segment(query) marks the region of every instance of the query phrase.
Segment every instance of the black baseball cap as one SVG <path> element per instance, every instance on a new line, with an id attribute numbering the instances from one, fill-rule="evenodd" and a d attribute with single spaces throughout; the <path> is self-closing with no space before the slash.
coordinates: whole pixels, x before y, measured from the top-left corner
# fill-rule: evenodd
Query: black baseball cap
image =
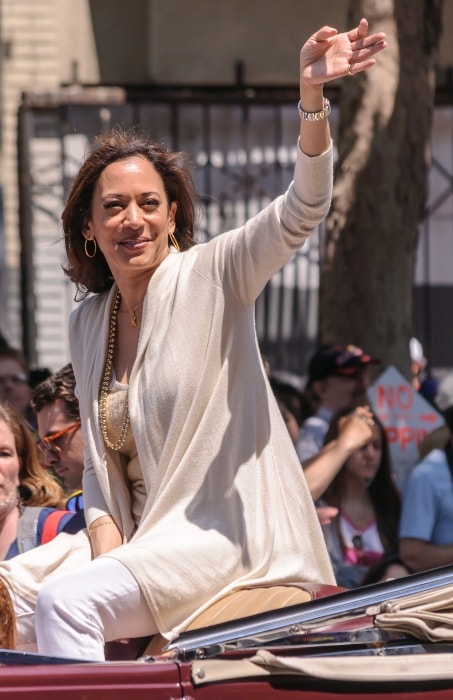
<path id="1" fill-rule="evenodd" d="M 308 366 L 308 379 L 307 384 L 322 380 L 332 376 L 346 377 L 355 375 L 364 367 L 371 364 L 380 364 L 379 360 L 370 356 L 365 354 L 361 348 L 350 344 L 348 345 L 324 345 L 320 346 L 311 359 Z"/>

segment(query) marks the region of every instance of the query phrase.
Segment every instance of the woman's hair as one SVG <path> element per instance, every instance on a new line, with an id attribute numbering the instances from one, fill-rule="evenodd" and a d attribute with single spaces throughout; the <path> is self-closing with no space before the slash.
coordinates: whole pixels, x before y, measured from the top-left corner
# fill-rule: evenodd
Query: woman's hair
<path id="1" fill-rule="evenodd" d="M 196 206 L 199 202 L 184 154 L 179 152 L 170 152 L 160 145 L 153 142 L 136 130 L 124 131 L 118 128 L 110 133 L 98 136 L 95 140 L 92 150 L 81 167 L 72 184 L 62 215 L 63 230 L 68 264 L 63 268 L 65 273 L 76 285 L 80 299 L 91 293 L 98 293 L 110 289 L 113 284 L 113 277 L 103 254 L 98 248 L 93 258 L 87 258 L 85 251 L 85 239 L 82 233 L 91 217 L 91 209 L 94 191 L 99 178 L 105 168 L 114 162 L 137 156 L 146 158 L 155 168 L 162 179 L 169 204 L 173 202 L 177 203 L 174 234 L 181 250 L 186 250 L 195 244 L 194 235 Z"/>
<path id="2" fill-rule="evenodd" d="M 311 415 L 311 411 L 307 401 L 303 393 L 294 386 L 271 375 L 270 378 L 270 383 L 274 394 L 281 403 L 285 405 L 288 410 L 294 415 L 299 425 L 302 425 L 303 421 Z"/>
<path id="3" fill-rule="evenodd" d="M 375 414 L 373 419 L 380 431 L 382 443 L 382 454 L 378 470 L 374 479 L 368 489 L 375 513 L 378 531 L 385 549 L 398 549 L 398 529 L 401 506 L 401 499 L 393 478 L 391 462 L 385 428 Z M 344 477 L 344 465 L 326 491 L 323 497 L 329 505 L 340 507 L 341 484 Z M 325 437 L 324 445 L 338 437 L 340 419 L 352 413 L 354 409 L 350 408 L 338 412 L 332 419 Z"/>
<path id="4" fill-rule="evenodd" d="M 7 582 L 4 579 L 0 578 L 0 644 L 2 649 L 16 649 L 16 618 L 11 596 Z"/>
<path id="5" fill-rule="evenodd" d="M 39 460 L 35 440 L 25 420 L 16 413 L 6 404 L 0 402 L 0 420 L 5 422 L 13 434 L 17 453 L 20 461 L 19 482 L 19 493 L 21 501 L 24 506 L 39 506 L 64 508 L 65 496 L 61 487 L 42 465 Z"/>

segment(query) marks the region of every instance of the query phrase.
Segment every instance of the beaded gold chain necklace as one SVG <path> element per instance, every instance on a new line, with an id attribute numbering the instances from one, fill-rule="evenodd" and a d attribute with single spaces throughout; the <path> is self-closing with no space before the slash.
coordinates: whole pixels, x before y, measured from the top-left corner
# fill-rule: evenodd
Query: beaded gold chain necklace
<path id="1" fill-rule="evenodd" d="M 118 289 L 112 306 L 109 329 L 109 334 L 107 351 L 103 377 L 100 390 L 99 401 L 99 418 L 102 435 L 105 443 L 112 450 L 119 451 L 126 442 L 129 426 L 128 392 L 126 392 L 126 396 L 119 437 L 113 443 L 109 437 L 107 427 L 107 405 L 109 389 L 113 374 L 113 359 L 117 327 L 118 311 L 121 300 L 121 295 Z"/>

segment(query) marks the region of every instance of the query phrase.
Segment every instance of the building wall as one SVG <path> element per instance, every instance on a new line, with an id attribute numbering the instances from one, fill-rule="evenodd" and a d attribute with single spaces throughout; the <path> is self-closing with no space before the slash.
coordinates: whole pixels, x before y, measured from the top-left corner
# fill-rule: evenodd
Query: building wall
<path id="1" fill-rule="evenodd" d="M 17 342 L 19 334 L 19 240 L 17 226 L 17 210 L 18 206 L 16 164 L 17 134 L 16 112 L 21 92 L 26 85 L 54 87 L 58 57 L 56 40 L 57 32 L 56 11 L 56 0 L 43 0 L 39 4 L 29 0 L 10 0 L 1 4 L 1 19 L 3 54 L 1 84 L 2 114 L 2 131 L 1 148 L 2 160 L 2 185 L 4 205 L 4 222 L 8 297 L 4 314 L 6 315 L 4 332 L 7 337 Z"/>
<path id="2" fill-rule="evenodd" d="M 20 347 L 22 343 L 22 331 L 20 313 L 20 253 L 18 221 L 17 142 L 17 112 L 22 93 L 30 90 L 46 92 L 53 92 L 63 82 L 71 81 L 74 71 L 74 61 L 78 62 L 81 74 L 95 82 L 98 77 L 97 65 L 88 2 L 82 0 L 1 0 L 0 7 L 1 44 L 3 55 L 0 86 L 1 152 L 0 180 L 4 206 L 4 240 L 6 273 L 3 269 L 6 280 L 2 280 L 2 298 L 0 302 L 0 328 L 11 343 Z"/>
<path id="3" fill-rule="evenodd" d="M 342 30 L 346 28 L 347 0 L 323 0 L 317 3 L 309 3 L 298 0 L 249 0 L 230 0 L 226 3 L 209 0 L 197 0 L 190 2 L 175 0 L 168 2 L 163 0 L 154 2 L 149 47 L 150 77 L 157 82 L 182 83 L 213 82 L 218 84 L 235 82 L 235 67 L 238 62 L 243 63 L 245 83 L 255 84 L 298 83 L 298 50 L 307 37 L 320 26 L 329 24 Z M 168 45 L 169 34 L 171 38 L 171 52 Z"/>

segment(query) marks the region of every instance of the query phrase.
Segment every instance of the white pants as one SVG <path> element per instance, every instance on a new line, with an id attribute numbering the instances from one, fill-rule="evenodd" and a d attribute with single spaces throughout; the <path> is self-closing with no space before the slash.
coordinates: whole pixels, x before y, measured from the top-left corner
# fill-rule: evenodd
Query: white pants
<path id="1" fill-rule="evenodd" d="M 157 632 L 157 627 L 135 578 L 122 563 L 108 556 L 104 556 L 72 571 L 54 577 L 44 583 L 37 600 L 35 614 L 35 625 L 38 653 L 47 655 L 77 659 L 97 661 L 104 660 L 104 643 L 115 639 L 146 636 Z"/>

